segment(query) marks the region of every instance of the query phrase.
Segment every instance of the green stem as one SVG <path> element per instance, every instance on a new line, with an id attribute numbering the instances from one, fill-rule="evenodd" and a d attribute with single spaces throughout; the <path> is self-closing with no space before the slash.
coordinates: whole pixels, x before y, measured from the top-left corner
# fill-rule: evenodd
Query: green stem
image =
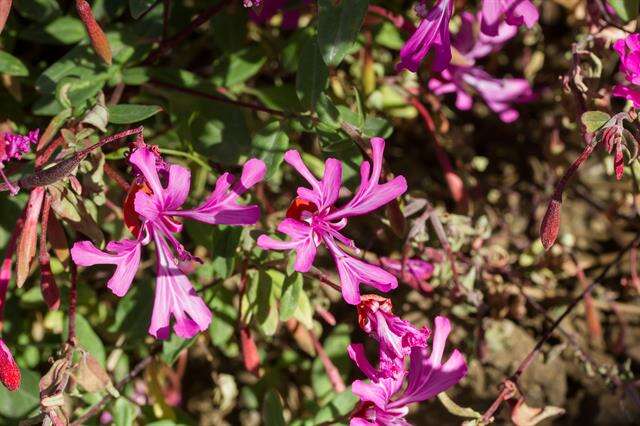
<path id="1" fill-rule="evenodd" d="M 160 151 L 164 154 L 170 155 L 187 158 L 187 159 L 191 160 L 200 165 L 209 171 L 213 171 L 213 169 L 206 161 L 202 159 L 199 155 L 181 151 L 170 149 L 164 148 L 160 148 Z"/>

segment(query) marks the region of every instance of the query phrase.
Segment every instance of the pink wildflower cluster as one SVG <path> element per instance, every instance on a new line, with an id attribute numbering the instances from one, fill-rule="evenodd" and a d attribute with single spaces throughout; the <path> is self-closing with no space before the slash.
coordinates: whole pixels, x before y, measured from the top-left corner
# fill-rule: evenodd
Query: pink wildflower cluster
<path id="1" fill-rule="evenodd" d="M 533 92 L 529 83 L 526 79 L 518 78 L 496 78 L 489 74 L 481 66 L 476 65 L 476 61 L 501 48 L 506 41 L 516 35 L 517 29 L 503 21 L 499 26 L 496 35 L 492 37 L 487 36 L 477 31 L 477 22 L 482 19 L 479 13 L 478 17 L 465 11 L 461 16 L 462 20 L 461 27 L 454 40 L 454 46 L 463 57 L 465 65 L 449 65 L 438 76 L 431 79 L 428 84 L 435 95 L 442 95 L 448 93 L 456 93 L 456 107 L 461 110 L 470 110 L 473 105 L 473 93 L 477 94 L 486 104 L 495 113 L 505 122 L 513 122 L 519 117 L 519 113 L 513 108 L 513 104 L 527 102 L 533 99 Z"/>
<path id="2" fill-rule="evenodd" d="M 411 323 L 394 316 L 390 299 L 374 295 L 360 296 L 359 284 L 366 284 L 386 293 L 397 287 L 397 277 L 405 278 L 402 271 L 407 266 L 391 259 L 384 259 L 381 267 L 370 264 L 351 255 L 348 251 L 358 251 L 353 241 L 343 235 L 348 218 L 368 213 L 386 204 L 406 191 L 407 187 L 404 177 L 399 176 L 385 183 L 380 182 L 385 141 L 374 137 L 371 141 L 372 153 L 372 164 L 366 161 L 361 164 L 361 182 L 353 197 L 344 206 L 336 206 L 341 186 L 342 165 L 338 160 L 331 158 L 325 162 L 324 177 L 320 180 L 316 179 L 303 162 L 298 151 L 287 151 L 284 159 L 295 168 L 312 188 L 298 187 L 298 195 L 287 212 L 287 216 L 278 226 L 279 231 L 289 236 L 289 240 L 283 241 L 264 235 L 258 239 L 258 246 L 267 249 L 296 251 L 295 270 L 302 272 L 309 271 L 314 261 L 318 247 L 323 244 L 332 256 L 339 273 L 343 297 L 347 303 L 357 305 L 360 327 L 379 343 L 378 369 L 374 368 L 366 358 L 363 345 L 355 343 L 348 348 L 350 357 L 369 379 L 369 384 L 356 379 L 351 389 L 361 400 L 360 406 L 352 418 L 351 425 L 372 425 L 409 424 L 404 420 L 410 403 L 427 400 L 457 383 L 466 373 L 466 365 L 463 356 L 455 350 L 447 362 L 441 363 L 446 339 L 450 329 L 449 321 L 441 316 L 436 319 L 436 329 L 431 350 L 426 349 L 430 333 L 428 328 L 416 329 Z M 407 265 L 413 270 L 413 279 L 426 281 L 431 275 L 434 266 L 417 259 Z"/>
<path id="3" fill-rule="evenodd" d="M 400 53 L 400 62 L 397 66 L 398 70 L 406 69 L 415 73 L 420 64 L 432 48 L 434 52 L 433 58 L 432 69 L 437 72 L 444 70 L 451 61 L 451 44 L 449 26 L 454 10 L 454 0 L 436 0 L 431 10 L 427 8 L 426 0 L 421 0 L 416 7 L 416 13 L 421 19 L 418 27 L 403 47 Z M 508 26 L 514 29 L 523 24 L 530 28 L 539 20 L 539 14 L 537 9 L 530 0 L 484 0 L 480 17 L 482 33 L 487 36 L 498 36 L 500 27 Z"/>
<path id="4" fill-rule="evenodd" d="M 154 305 L 149 333 L 159 339 L 169 338 L 171 317 L 175 318 L 173 329 L 179 337 L 189 338 L 208 328 L 212 317 L 211 311 L 203 300 L 195 291 L 185 273 L 186 263 L 195 259 L 174 236 L 181 231 L 182 225 L 176 218 L 192 219 L 209 224 L 247 225 L 256 223 L 260 216 L 259 207 L 255 205 L 244 206 L 237 203 L 239 197 L 264 177 L 266 168 L 261 160 L 251 159 L 244 166 L 240 179 L 236 181 L 228 172 L 218 178 L 213 192 L 203 203 L 193 209 L 182 209 L 189 193 L 191 173 L 188 169 L 179 165 L 166 163 L 155 150 L 144 145 L 135 148 L 128 159 L 137 174 L 125 204 L 126 221 L 135 238 L 109 242 L 104 251 L 98 249 L 89 241 L 76 242 L 71 251 L 74 262 L 82 267 L 103 264 L 116 265 L 116 271 L 106 285 L 120 298 L 127 293 L 139 268 L 142 246 L 155 242 L 157 280 Z"/>
<path id="5" fill-rule="evenodd" d="M 33 144 L 37 143 L 39 135 L 39 128 L 31 131 L 26 135 L 21 135 L 8 132 L 0 135 L 0 176 L 4 181 L 12 195 L 14 195 L 18 192 L 18 188 L 9 181 L 4 173 L 5 164 L 10 161 L 20 159 L 22 155 L 30 151 Z"/>
<path id="6" fill-rule="evenodd" d="M 358 307 L 359 323 L 362 329 L 379 344 L 377 369 L 367 358 L 363 344 L 351 344 L 348 349 L 349 356 L 370 382 L 357 380 L 352 383 L 352 392 L 360 398 L 360 404 L 352 416 L 350 424 L 354 426 L 375 425 L 409 425 L 405 418 L 408 413 L 410 404 L 427 400 L 455 385 L 466 375 L 467 369 L 464 357 L 457 349 L 453 351 L 447 360 L 443 362 L 444 351 L 447 338 L 451 330 L 451 324 L 447 318 L 440 316 L 435 318 L 435 328 L 430 348 L 428 342 L 432 332 L 426 327 L 418 329 L 408 322 L 399 318 L 392 313 L 392 305 L 390 300 L 375 295 L 365 295 Z"/>

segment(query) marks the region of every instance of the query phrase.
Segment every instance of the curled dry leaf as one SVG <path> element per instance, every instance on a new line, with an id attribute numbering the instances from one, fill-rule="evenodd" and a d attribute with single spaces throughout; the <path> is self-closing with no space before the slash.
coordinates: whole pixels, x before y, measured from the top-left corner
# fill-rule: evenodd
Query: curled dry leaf
<path id="1" fill-rule="evenodd" d="M 548 418 L 562 415 L 566 412 L 563 408 L 552 406 L 546 406 L 542 408 L 531 407 L 526 404 L 523 398 L 520 398 L 513 406 L 511 414 L 511 421 L 517 426 L 533 426 Z"/>
<path id="2" fill-rule="evenodd" d="M 93 356 L 87 352 L 83 352 L 79 363 L 75 368 L 74 375 L 78 384 L 88 392 L 96 392 L 107 389 L 111 394 L 114 390 L 117 395 L 117 391 L 113 386 L 109 375 Z"/>

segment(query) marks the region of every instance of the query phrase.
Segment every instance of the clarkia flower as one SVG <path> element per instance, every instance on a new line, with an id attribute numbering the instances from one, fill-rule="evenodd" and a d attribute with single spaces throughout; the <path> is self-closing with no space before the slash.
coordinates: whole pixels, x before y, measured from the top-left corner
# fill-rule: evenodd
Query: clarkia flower
<path id="1" fill-rule="evenodd" d="M 497 35 L 499 26 L 503 22 L 511 26 L 518 27 L 522 25 L 532 28 L 539 19 L 539 13 L 537 7 L 529 0 L 483 0 L 481 26 L 481 31 L 485 34 L 491 36 Z"/>
<path id="2" fill-rule="evenodd" d="M 414 258 L 408 259 L 402 261 L 386 257 L 381 257 L 380 260 L 382 267 L 396 276 L 416 290 L 420 289 L 426 292 L 432 291 L 432 287 L 428 284 L 428 280 L 433 276 L 434 268 L 433 264 L 423 260 Z"/>
<path id="3" fill-rule="evenodd" d="M 7 162 L 20 159 L 22 155 L 30 151 L 32 145 L 37 143 L 39 135 L 39 128 L 31 131 L 26 135 L 21 135 L 8 132 L 0 135 L 0 176 L 6 184 L 11 194 L 14 195 L 18 192 L 19 188 L 12 184 L 5 175 L 3 170 Z"/>
<path id="4" fill-rule="evenodd" d="M 400 319 L 392 313 L 392 301 L 386 298 L 374 295 L 364 295 L 357 306 L 358 318 L 360 327 L 373 338 L 379 342 L 380 354 L 380 366 L 390 372 L 398 372 L 403 371 L 404 357 L 410 354 L 413 347 L 425 347 L 430 332 L 426 327 L 420 330 L 416 329 L 410 322 Z"/>
<path id="5" fill-rule="evenodd" d="M 613 96 L 624 98 L 632 102 L 635 108 L 640 108 L 640 90 L 638 86 L 640 85 L 640 34 L 635 33 L 627 36 L 626 38 L 618 40 L 614 43 L 614 49 L 618 54 L 620 58 L 620 71 L 625 74 L 626 80 L 634 86 L 620 85 L 614 86 L 612 93 Z"/>
<path id="6" fill-rule="evenodd" d="M 181 231 L 183 225 L 175 219 L 179 217 L 192 219 L 211 224 L 246 225 L 257 222 L 260 213 L 257 205 L 244 206 L 237 204 L 238 198 L 252 186 L 264 178 L 266 167 L 262 161 L 255 159 L 249 160 L 244 166 L 240 179 L 236 183 L 230 174 L 225 173 L 218 178 L 213 192 L 204 202 L 194 209 L 181 209 L 188 196 L 191 175 L 189 169 L 178 165 L 165 163 L 154 150 L 144 146 L 134 149 L 128 160 L 138 174 L 125 201 L 125 222 L 136 238 L 110 242 L 106 247 L 106 251 L 101 251 L 88 241 L 76 242 L 71 251 L 74 262 L 82 267 L 103 264 L 116 265 L 116 270 L 106 285 L 119 297 L 124 296 L 129 289 L 139 266 L 142 246 L 154 241 L 156 256 L 156 285 L 154 305 L 149 333 L 159 339 L 168 339 L 171 317 L 175 318 L 173 329 L 179 337 L 188 338 L 208 328 L 212 314 L 202 299 L 195 291 L 181 267 L 181 263 L 195 259 L 176 238 L 175 234 Z"/>
<path id="7" fill-rule="evenodd" d="M 320 180 L 316 179 L 303 162 L 299 153 L 293 149 L 286 153 L 284 159 L 291 165 L 307 180 L 311 188 L 300 187 L 297 191 L 298 197 L 293 202 L 287 212 L 286 218 L 279 224 L 277 229 L 291 238 L 287 241 L 277 240 L 265 235 L 260 236 L 257 243 L 261 248 L 279 250 L 296 250 L 295 271 L 308 272 L 313 264 L 318 246 L 324 245 L 331 255 L 337 267 L 340 278 L 343 298 L 347 303 L 356 304 L 360 302 L 359 284 L 364 283 L 384 292 L 390 291 L 398 286 L 396 277 L 379 267 L 363 261 L 349 254 L 343 247 L 356 250 L 355 243 L 340 232 L 347 226 L 348 218 L 365 214 L 377 209 L 404 193 L 407 188 L 405 177 L 399 176 L 383 184 L 379 183 L 382 167 L 383 156 L 385 141 L 380 138 L 371 138 L 373 164 L 363 161 L 360 170 L 361 182 L 353 197 L 344 205 L 339 207 L 335 206 L 341 186 L 342 176 L 342 164 L 332 157 L 325 162 L 324 177 Z"/>
<path id="8" fill-rule="evenodd" d="M 416 7 L 416 11 L 421 19 L 419 26 L 402 48 L 400 52 L 400 61 L 396 68 L 398 70 L 406 69 L 412 72 L 416 72 L 421 62 L 433 47 L 434 57 L 432 69 L 437 72 L 442 70 L 451 62 L 451 47 L 449 25 L 453 12 L 453 0 L 436 0 L 434 7 L 428 10 L 426 4 L 426 0 L 421 0 Z"/>
<path id="9" fill-rule="evenodd" d="M 17 390 L 20 386 L 21 380 L 21 372 L 13 357 L 11 352 L 2 339 L 0 339 L 0 381 L 8 390 L 13 391 Z"/>
<path id="10" fill-rule="evenodd" d="M 435 319 L 435 329 L 430 351 L 424 347 L 416 346 L 411 349 L 408 369 L 399 375 L 387 375 L 384 370 L 374 368 L 365 356 L 364 347 L 360 344 L 351 344 L 348 348 L 349 356 L 370 381 L 355 380 L 352 384 L 352 392 L 361 399 L 360 405 L 352 416 L 350 424 L 354 426 L 375 425 L 410 425 L 405 419 L 410 404 L 427 400 L 457 384 L 466 374 L 467 368 L 465 358 L 456 348 L 443 364 L 443 357 L 447 338 L 451 330 L 451 324 L 447 318 L 440 316 Z"/>
<path id="11" fill-rule="evenodd" d="M 495 78 L 480 67 L 475 65 L 475 61 L 501 47 L 503 43 L 516 34 L 506 26 L 501 26 L 497 36 L 492 38 L 476 34 L 474 30 L 475 18 L 472 14 L 463 14 L 461 28 L 454 40 L 454 45 L 469 65 L 465 66 L 457 66 L 451 65 L 429 81 L 428 86 L 431 91 L 438 96 L 449 93 L 456 93 L 456 99 L 455 105 L 460 110 L 470 110 L 473 105 L 473 94 L 480 96 L 490 109 L 498 115 L 503 122 L 513 122 L 519 117 L 519 113 L 513 108 L 513 104 L 528 102 L 534 98 L 532 89 L 527 79 L 515 78 Z"/>

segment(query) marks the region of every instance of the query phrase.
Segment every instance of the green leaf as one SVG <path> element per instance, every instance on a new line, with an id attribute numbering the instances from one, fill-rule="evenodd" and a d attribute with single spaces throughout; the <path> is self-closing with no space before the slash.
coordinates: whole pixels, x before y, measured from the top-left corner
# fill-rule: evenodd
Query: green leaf
<path id="1" fill-rule="evenodd" d="M 350 342 L 350 327 L 346 324 L 338 324 L 322 344 L 327 354 L 341 374 L 345 381 L 348 376 L 352 366 L 347 353 L 347 347 Z M 311 380 L 313 389 L 317 397 L 320 401 L 329 400 L 333 397 L 334 392 L 321 360 L 317 357 L 313 363 L 311 373 Z"/>
<path id="2" fill-rule="evenodd" d="M 346 416 L 352 411 L 359 399 L 352 393 L 351 389 L 348 389 L 338 394 L 319 410 L 315 416 L 314 420 L 314 424 L 318 425 L 323 424 L 332 424 L 339 421 Z"/>
<path id="3" fill-rule="evenodd" d="M 285 321 L 293 317 L 299 304 L 301 294 L 303 290 L 303 278 L 302 274 L 295 272 L 284 279 L 282 294 L 280 305 L 280 320 Z"/>
<path id="4" fill-rule="evenodd" d="M 182 351 L 195 343 L 197 336 L 190 339 L 184 339 L 178 336 L 174 333 L 172 333 L 169 339 L 164 341 L 162 351 L 161 358 L 166 364 L 171 365 L 175 362 Z"/>
<path id="5" fill-rule="evenodd" d="M 215 274 L 215 277 L 224 278 L 228 278 L 233 274 L 235 263 L 235 255 L 240 239 L 242 232 L 242 228 L 237 226 L 229 226 L 221 225 L 213 228 L 212 233 L 211 244 L 212 262 Z"/>
<path id="6" fill-rule="evenodd" d="M 251 283 L 247 296 L 249 300 L 249 305 L 250 311 L 254 314 L 254 318 L 262 332 L 266 335 L 270 336 L 275 334 L 279 320 L 277 301 L 280 297 L 285 275 L 278 271 L 270 269 L 266 271 L 261 270 L 256 272 L 250 271 Z"/>
<path id="7" fill-rule="evenodd" d="M 0 415 L 15 419 L 25 417 L 39 405 L 39 384 L 40 376 L 35 372 L 21 368 L 21 384 L 19 389 L 13 392 L 7 390 L 4 386 L 0 386 Z"/>
<path id="8" fill-rule="evenodd" d="M 315 109 L 317 103 L 321 94 L 327 85 L 329 73 L 321 55 L 316 40 L 310 37 L 301 49 L 299 66 L 296 77 L 296 92 L 303 106 L 309 110 Z"/>
<path id="9" fill-rule="evenodd" d="M 148 334 L 147 330 L 152 311 L 153 301 L 153 289 L 150 283 L 143 281 L 137 281 L 135 286 L 132 287 L 123 298 L 119 299 L 115 312 L 114 320 L 108 330 L 111 333 L 123 333 L 131 343 L 145 338 Z"/>
<path id="10" fill-rule="evenodd" d="M 81 315 L 77 313 L 76 322 L 76 335 L 79 345 L 86 350 L 104 367 L 106 359 L 106 354 L 104 346 L 99 336 L 95 332 L 88 321 Z M 66 324 L 64 338 L 66 341 L 68 334 L 68 320 L 66 320 Z"/>
<path id="11" fill-rule="evenodd" d="M 281 164 L 285 153 L 289 146 L 289 138 L 285 132 L 281 130 L 280 122 L 276 120 L 272 120 L 261 130 L 255 135 L 252 141 L 252 146 L 254 155 L 263 160 L 267 167 L 266 179 L 269 179 L 277 171 Z"/>
<path id="12" fill-rule="evenodd" d="M 113 417 L 113 424 L 116 426 L 133 426 L 136 416 L 137 407 L 126 399 L 121 397 L 122 398 L 117 399 L 115 403 L 111 412 Z"/>
<path id="13" fill-rule="evenodd" d="M 638 15 L 640 0 L 607 0 L 609 4 L 613 7 L 616 13 L 622 20 L 626 22 L 636 18 Z"/>
<path id="14" fill-rule="evenodd" d="M 162 111 L 162 107 L 155 105 L 120 104 L 108 107 L 109 113 L 109 122 L 115 124 L 128 124 L 140 122 Z"/>
<path id="15" fill-rule="evenodd" d="M 583 124 L 588 132 L 594 132 L 598 130 L 610 120 L 610 116 L 606 113 L 601 111 L 587 111 L 581 116 L 581 120 Z"/>
<path id="16" fill-rule="evenodd" d="M 131 15 L 134 19 L 137 19 L 151 7 L 156 1 L 154 0 L 129 0 L 129 8 Z"/>
<path id="17" fill-rule="evenodd" d="M 56 0 L 13 0 L 13 6 L 18 13 L 24 17 L 39 22 L 46 22 L 61 14 L 60 6 Z"/>
<path id="18" fill-rule="evenodd" d="M 368 7 L 368 0 L 360 0 L 342 1 L 336 4 L 333 0 L 318 0 L 318 7 L 319 18 L 318 23 L 318 42 L 322 56 L 326 64 L 337 66 L 344 58 L 352 46 L 358 34 Z"/>
<path id="19" fill-rule="evenodd" d="M 263 415 L 264 421 L 266 426 L 285 426 L 286 422 L 285 424 L 283 413 L 283 409 L 280 397 L 276 391 L 272 389 L 269 389 L 266 394 L 263 403 Z"/>
<path id="20" fill-rule="evenodd" d="M 29 75 L 29 72 L 27 68 L 19 59 L 8 53 L 4 51 L 0 51 L 0 73 L 8 74 L 14 76 L 24 77 Z"/>
<path id="21" fill-rule="evenodd" d="M 49 44 L 61 44 L 66 45 L 78 43 L 86 37 L 86 32 L 82 23 L 79 19 L 69 16 L 63 16 L 52 21 L 41 27 L 40 24 L 28 27 L 18 33 L 20 38 L 40 43 Z"/>
<path id="22" fill-rule="evenodd" d="M 209 331 L 211 339 L 213 345 L 223 351 L 226 356 L 232 358 L 238 356 L 238 347 L 234 339 L 237 322 L 237 310 L 234 304 L 234 298 L 235 294 L 222 286 L 217 285 L 214 298 L 210 304 L 213 313 L 213 317 Z"/>
<path id="23" fill-rule="evenodd" d="M 267 59 L 261 47 L 258 45 L 245 48 L 236 52 L 221 57 L 221 59 L 214 64 L 214 83 L 226 87 L 232 86 L 244 82 L 259 72 Z"/>

